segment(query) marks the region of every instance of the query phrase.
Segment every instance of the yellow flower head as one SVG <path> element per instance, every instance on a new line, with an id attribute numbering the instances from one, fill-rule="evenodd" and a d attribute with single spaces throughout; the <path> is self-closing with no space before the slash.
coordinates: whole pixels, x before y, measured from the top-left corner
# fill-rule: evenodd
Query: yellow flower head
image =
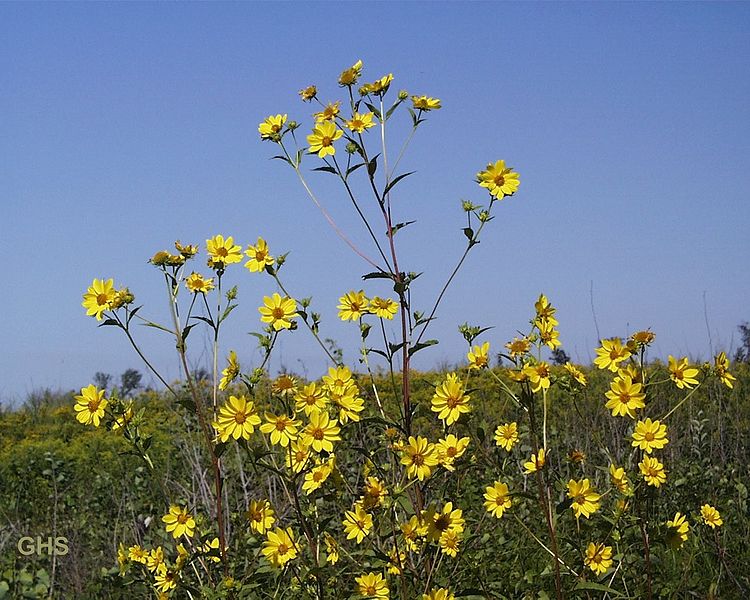
<path id="1" fill-rule="evenodd" d="M 506 167 L 504 160 L 498 160 L 497 162 L 488 164 L 485 170 L 481 171 L 477 174 L 477 181 L 481 187 L 487 188 L 491 196 L 499 200 L 506 196 L 513 195 L 520 185 L 519 174 L 513 171 L 511 167 Z"/>
<path id="2" fill-rule="evenodd" d="M 206 240 L 207 247 L 207 251 L 209 255 L 208 262 L 208 266 L 219 271 L 223 270 L 227 265 L 241 262 L 242 258 L 242 250 L 241 246 L 235 244 L 232 236 L 225 238 L 221 235 L 217 235 L 213 238 Z"/>
<path id="3" fill-rule="evenodd" d="M 108 401 L 105 397 L 105 390 L 100 390 L 92 384 L 81 389 L 81 395 L 75 396 L 76 403 L 74 409 L 76 412 L 76 419 L 81 423 L 85 425 L 90 425 L 99 426 L 101 420 L 104 416 Z"/>
<path id="4" fill-rule="evenodd" d="M 499 425 L 496 429 L 494 438 L 497 445 L 505 449 L 506 451 L 510 452 L 519 439 L 517 422 L 512 422 Z"/>
<path id="5" fill-rule="evenodd" d="M 597 357 L 593 360 L 599 369 L 608 369 L 612 372 L 617 372 L 619 368 L 620 363 L 630 357 L 631 353 L 627 346 L 623 346 L 620 338 L 606 339 L 601 341 L 601 346 L 596 349 Z"/>
<path id="6" fill-rule="evenodd" d="M 612 416 L 628 416 L 634 419 L 636 410 L 645 407 L 645 394 L 641 392 L 642 387 L 642 383 L 634 383 L 629 376 L 618 377 L 612 381 L 609 391 L 604 394 L 608 398 L 605 407 L 612 410 Z"/>
<path id="7" fill-rule="evenodd" d="M 505 344 L 506 349 L 509 351 L 510 355 L 514 358 L 522 356 L 529 351 L 531 346 L 530 341 L 526 338 L 514 338 L 513 340 Z"/>
<path id="8" fill-rule="evenodd" d="M 284 529 L 276 528 L 275 530 L 267 532 L 267 538 L 263 545 L 262 552 L 265 557 L 274 567 L 283 568 L 286 563 L 296 557 L 298 552 L 293 533 L 291 528 Z"/>
<path id="9" fill-rule="evenodd" d="M 222 377 L 219 384 L 219 389 L 224 390 L 229 386 L 229 384 L 235 380 L 239 374 L 240 370 L 240 367 L 235 350 L 230 350 L 227 360 L 227 367 L 222 370 Z"/>
<path id="10" fill-rule="evenodd" d="M 282 329 L 290 329 L 293 323 L 292 319 L 298 316 L 296 301 L 288 296 L 282 298 L 276 291 L 271 297 L 265 296 L 263 297 L 264 306 L 257 308 L 261 314 L 261 321 L 270 324 L 276 332 Z"/>
<path id="11" fill-rule="evenodd" d="M 441 103 L 440 99 L 429 97 L 425 95 L 420 96 L 412 95 L 411 98 L 413 105 L 414 110 L 429 111 L 433 110 L 437 110 L 441 108 Z"/>
<path id="12" fill-rule="evenodd" d="M 678 512 L 676 512 L 674 518 L 666 522 L 668 528 L 667 535 L 667 543 L 674 549 L 680 548 L 688 538 L 689 526 L 685 516 Z"/>
<path id="13" fill-rule="evenodd" d="M 632 436 L 633 437 L 632 446 L 637 447 L 649 454 L 655 449 L 662 449 L 668 442 L 666 435 L 666 425 L 657 420 L 653 422 L 649 417 L 644 421 L 638 421 Z"/>
<path id="14" fill-rule="evenodd" d="M 356 84 L 359 77 L 360 77 L 363 64 L 361 60 L 359 60 L 351 67 L 344 70 L 339 77 L 338 82 L 340 86 L 351 86 Z"/>
<path id="15" fill-rule="evenodd" d="M 281 139 L 281 135 L 285 124 L 287 120 L 287 114 L 278 114 L 276 115 L 271 115 L 259 125 L 258 130 L 261 136 L 261 139 L 277 141 Z"/>
<path id="16" fill-rule="evenodd" d="M 388 74 L 369 84 L 365 84 L 360 90 L 361 95 L 371 94 L 380 96 L 382 97 L 388 90 L 393 80 L 393 74 Z"/>
<path id="17" fill-rule="evenodd" d="M 310 421 L 303 431 L 302 436 L 304 443 L 311 447 L 316 452 L 324 451 L 329 453 L 333 452 L 333 443 L 341 439 L 337 420 L 330 418 L 327 412 L 323 411 L 310 412 Z"/>
<path id="18" fill-rule="evenodd" d="M 252 530 L 262 535 L 273 526 L 276 520 L 274 515 L 274 511 L 270 504 L 267 500 L 258 500 L 260 501 L 250 500 L 246 515 Z"/>
<path id="19" fill-rule="evenodd" d="M 713 529 L 718 526 L 723 525 L 723 521 L 718 510 L 712 506 L 708 504 L 701 505 L 701 515 L 703 519 L 705 524 L 709 526 Z"/>
<path id="20" fill-rule="evenodd" d="M 293 396 L 297 390 L 297 382 L 296 378 L 289 374 L 283 373 L 273 381 L 271 388 L 272 392 L 277 395 L 282 397 Z"/>
<path id="21" fill-rule="evenodd" d="M 389 298 L 382 298 L 375 296 L 370 300 L 369 311 L 382 319 L 393 319 L 398 310 L 398 304 L 393 300 Z"/>
<path id="22" fill-rule="evenodd" d="M 306 443 L 299 437 L 290 443 L 290 451 L 285 454 L 285 465 L 295 473 L 300 473 L 310 464 L 311 456 L 310 445 Z"/>
<path id="23" fill-rule="evenodd" d="M 507 484 L 497 480 L 492 486 L 487 487 L 484 496 L 485 500 L 484 505 L 487 511 L 495 517 L 500 518 L 503 516 L 505 510 L 510 508 L 512 504 L 511 498 L 509 494 L 509 489 Z"/>
<path id="24" fill-rule="evenodd" d="M 612 547 L 599 543 L 596 544 L 592 542 L 587 546 L 584 564 L 590 568 L 598 577 L 603 574 L 612 566 Z"/>
<path id="25" fill-rule="evenodd" d="M 164 595 L 171 590 L 176 588 L 177 573 L 173 570 L 167 568 L 165 564 L 161 564 L 156 571 L 155 578 L 155 588 Z"/>
<path id="26" fill-rule="evenodd" d="M 490 346 L 489 342 L 486 342 L 480 346 L 476 345 L 472 347 L 467 355 L 470 369 L 480 369 L 488 367 L 489 363 L 489 350 Z"/>
<path id="27" fill-rule="evenodd" d="M 323 382 L 330 392 L 342 392 L 351 385 L 353 385 L 352 374 L 349 368 L 345 366 L 330 367 L 328 373 L 322 377 Z"/>
<path id="28" fill-rule="evenodd" d="M 325 121 L 329 121 L 333 122 L 340 113 L 340 100 L 333 103 L 329 103 L 324 107 L 323 111 L 318 112 L 313 115 L 318 123 Z"/>
<path id="29" fill-rule="evenodd" d="M 343 321 L 356 321 L 369 312 L 369 301 L 362 290 L 357 291 L 359 292 L 351 291 L 339 298 L 338 313 L 339 318 Z"/>
<path id="30" fill-rule="evenodd" d="M 176 505 L 172 505 L 167 515 L 163 516 L 162 520 L 166 525 L 166 532 L 171 532 L 174 538 L 176 539 L 183 535 L 190 537 L 194 536 L 195 526 L 195 522 L 192 516 L 188 513 L 186 508 L 180 507 Z"/>
<path id="31" fill-rule="evenodd" d="M 218 537 L 216 537 L 212 540 L 208 541 L 199 548 L 201 553 L 211 555 L 207 557 L 213 562 L 217 563 L 221 561 L 220 555 L 215 551 L 218 551 L 220 547 L 220 543 Z"/>
<path id="32" fill-rule="evenodd" d="M 551 370 L 549 364 L 543 361 L 532 365 L 526 365 L 523 369 L 523 374 L 527 377 L 531 384 L 532 392 L 538 392 L 541 390 L 548 390 L 551 384 Z"/>
<path id="33" fill-rule="evenodd" d="M 259 237 L 255 246 L 249 245 L 244 254 L 251 259 L 247 261 L 244 266 L 251 272 L 263 272 L 267 266 L 273 265 L 274 257 L 270 255 L 267 243 L 263 238 Z"/>
<path id="34" fill-rule="evenodd" d="M 538 328 L 540 341 L 552 350 L 561 346 L 561 343 L 559 339 L 559 331 L 551 324 L 547 321 L 537 319 L 535 322 L 536 327 Z"/>
<path id="35" fill-rule="evenodd" d="M 260 426 L 260 430 L 266 434 L 270 434 L 270 440 L 273 445 L 280 445 L 286 449 L 290 442 L 296 439 L 300 422 L 284 414 L 278 416 L 267 412 L 265 415 L 266 422 Z"/>
<path id="36" fill-rule="evenodd" d="M 87 316 L 94 316 L 98 321 L 102 321 L 102 314 L 111 308 L 111 303 L 115 298 L 116 293 L 112 279 L 104 280 L 94 279 L 91 285 L 83 296 L 82 306 L 86 309 Z"/>
<path id="37" fill-rule="evenodd" d="M 579 367 L 568 362 L 563 366 L 567 371 L 573 380 L 582 386 L 587 386 L 587 380 L 585 376 Z"/>
<path id="38" fill-rule="evenodd" d="M 653 342 L 655 338 L 655 334 L 649 330 L 643 330 L 636 332 L 630 336 L 630 340 L 638 346 L 648 346 Z"/>
<path id="39" fill-rule="evenodd" d="M 374 476 L 366 477 L 364 488 L 364 494 L 361 499 L 362 506 L 366 509 L 369 509 L 381 506 L 388 495 L 388 491 L 384 483 Z"/>
<path id="40" fill-rule="evenodd" d="M 455 373 L 449 373 L 445 381 L 436 388 L 435 393 L 432 399 L 432 411 L 438 413 L 438 417 L 445 422 L 448 426 L 454 423 L 460 418 L 461 414 L 470 412 L 471 408 L 469 404 L 470 396 L 464 394 L 464 388 L 458 377 Z"/>
<path id="41" fill-rule="evenodd" d="M 365 130 L 375 126 L 373 119 L 374 114 L 370 112 L 362 114 L 358 112 L 354 112 L 351 119 L 346 121 L 346 127 L 353 132 L 359 133 L 363 133 Z"/>
<path id="42" fill-rule="evenodd" d="M 645 456 L 639 466 L 639 468 L 647 484 L 654 487 L 660 487 L 660 485 L 666 482 L 666 473 L 663 465 L 656 457 Z"/>
<path id="43" fill-rule="evenodd" d="M 397 551 L 395 547 L 387 553 L 389 558 L 388 565 L 388 573 L 395 575 L 400 575 L 402 572 L 402 568 L 406 560 L 406 553 L 402 551 Z"/>
<path id="44" fill-rule="evenodd" d="M 381 574 L 371 572 L 354 579 L 358 585 L 358 592 L 362 597 L 367 598 L 385 599 L 389 597 L 389 589 L 385 580 Z"/>
<path id="45" fill-rule="evenodd" d="M 336 127 L 335 123 L 328 121 L 324 121 L 316 124 L 311 135 L 306 136 L 309 146 L 309 153 L 314 154 L 316 152 L 321 159 L 329 155 L 335 155 L 335 150 L 333 143 L 343 135 L 343 131 Z"/>
<path id="46" fill-rule="evenodd" d="M 244 395 L 238 397 L 233 395 L 221 406 L 216 422 L 214 426 L 217 431 L 219 438 L 222 442 L 226 442 L 231 438 L 237 440 L 241 438 L 247 440 L 254 431 L 254 427 L 261 425 L 261 419 L 257 414 L 252 400 L 248 400 Z"/>
<path id="47" fill-rule="evenodd" d="M 669 355 L 668 360 L 668 369 L 670 373 L 670 379 L 675 382 L 676 386 L 681 389 L 689 389 L 698 384 L 698 380 L 694 378 L 700 373 L 697 368 L 690 367 L 686 356 L 677 361 L 673 356 Z"/>
<path id="48" fill-rule="evenodd" d="M 329 564 L 334 565 L 338 562 L 339 558 L 339 553 L 338 544 L 334 538 L 328 532 L 324 532 L 324 541 L 326 548 L 326 560 Z"/>
<path id="49" fill-rule="evenodd" d="M 295 394 L 295 407 L 298 412 L 304 411 L 307 416 L 314 412 L 319 412 L 324 410 L 328 403 L 324 390 L 319 387 L 314 381 L 297 390 Z"/>
<path id="50" fill-rule="evenodd" d="M 455 471 L 454 461 L 462 456 L 465 452 L 470 442 L 470 437 L 457 438 L 454 434 L 450 434 L 438 441 L 437 446 L 439 462 L 443 467 L 450 471 Z"/>
<path id="51" fill-rule="evenodd" d="M 736 379 L 729 371 L 730 364 L 725 352 L 722 352 L 715 356 L 714 363 L 714 372 L 725 386 L 731 389 L 733 388 L 733 383 Z"/>
<path id="52" fill-rule="evenodd" d="M 524 470 L 526 474 L 530 474 L 535 472 L 543 468 L 545 463 L 546 457 L 546 452 L 544 448 L 540 448 L 537 455 L 532 453 L 530 460 L 524 463 Z"/>
<path id="53" fill-rule="evenodd" d="M 422 600 L 455 600 L 454 594 L 445 588 L 434 588 L 428 593 L 422 595 Z"/>
<path id="54" fill-rule="evenodd" d="M 193 271 L 185 280 L 186 289 L 195 294 L 200 293 L 206 293 L 214 289 L 213 278 L 207 278 L 200 274 Z"/>
<path id="55" fill-rule="evenodd" d="M 139 545 L 135 545 L 128 548 L 128 556 L 131 561 L 140 563 L 146 565 L 149 553 L 143 548 Z"/>
<path id="56" fill-rule="evenodd" d="M 433 444 L 428 442 L 428 440 L 420 436 L 416 438 L 409 436 L 409 442 L 404 448 L 401 459 L 401 463 L 406 466 L 407 477 L 415 478 L 421 481 L 430 477 L 432 470 L 439 462 L 438 452 Z"/>
<path id="57" fill-rule="evenodd" d="M 183 245 L 178 239 L 174 244 L 175 248 L 185 259 L 189 259 L 196 255 L 199 250 L 198 246 L 189 244 Z"/>
<path id="58" fill-rule="evenodd" d="M 308 495 L 322 486 L 332 472 L 334 464 L 334 458 L 332 457 L 326 461 L 314 467 L 308 472 L 305 475 L 302 488 L 306 495 Z"/>
<path id="59" fill-rule="evenodd" d="M 609 468 L 610 479 L 615 488 L 622 494 L 627 494 L 630 490 L 630 483 L 624 470 L 622 467 L 617 467 L 612 463 Z"/>
<path id="60" fill-rule="evenodd" d="M 317 89 L 315 85 L 311 85 L 299 91 L 299 94 L 303 101 L 309 102 L 313 100 L 317 95 Z"/>
<path id="61" fill-rule="evenodd" d="M 465 521 L 462 516 L 462 509 L 454 509 L 452 502 L 447 502 L 443 507 L 441 511 L 437 511 L 433 506 L 424 512 L 424 519 L 427 524 L 427 535 L 428 539 L 435 541 L 441 538 L 447 532 L 452 531 L 459 534 L 463 532 L 465 527 Z"/>
<path id="62" fill-rule="evenodd" d="M 361 543 L 364 538 L 370 533 L 373 525 L 372 517 L 364 510 L 360 503 L 356 503 L 353 511 L 346 511 L 343 526 L 348 539 L 356 539 L 356 543 Z"/>
<path id="63" fill-rule="evenodd" d="M 599 508 L 600 495 L 592 488 L 588 479 L 577 481 L 571 479 L 568 483 L 568 497 L 572 499 L 571 507 L 577 519 L 582 515 L 587 518 Z"/>

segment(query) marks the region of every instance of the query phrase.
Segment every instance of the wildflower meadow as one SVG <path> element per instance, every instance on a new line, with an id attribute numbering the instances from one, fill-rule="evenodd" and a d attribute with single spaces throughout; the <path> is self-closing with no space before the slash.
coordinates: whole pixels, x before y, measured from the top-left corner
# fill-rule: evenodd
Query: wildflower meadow
<path id="1" fill-rule="evenodd" d="M 139 292 L 119 277 L 115 263 L 107 274 L 92 273 L 79 301 L 91 327 L 126 340 L 141 369 L 157 380 L 159 389 L 133 392 L 92 380 L 70 397 L 41 403 L 38 410 L 0 413 L 0 514 L 16 531 L 67 536 L 68 556 L 1 556 L 0 598 L 309 599 L 400 599 L 404 600 L 746 598 L 750 592 L 747 443 L 750 426 L 748 365 L 721 352 L 698 364 L 674 351 L 665 363 L 649 355 L 661 332 L 644 327 L 626 338 L 600 339 L 591 365 L 574 364 L 564 351 L 554 292 L 541 280 L 513 339 L 497 339 L 491 323 L 477 323 L 473 312 L 454 324 L 465 342 L 463 363 L 446 370 L 416 371 L 411 362 L 440 343 L 432 329 L 445 297 L 471 295 L 454 281 L 483 239 L 494 235 L 495 219 L 512 224 L 515 205 L 524 202 L 524 168 L 511 156 L 489 155 L 473 172 L 454 175 L 475 180 L 473 198 L 455 200 L 455 211 L 445 211 L 464 247 L 457 256 L 445 256 L 442 272 L 417 272 L 398 251 L 418 217 L 399 196 L 401 182 L 418 180 L 429 190 L 429 164 L 416 173 L 401 168 L 404 155 L 419 163 L 419 151 L 413 142 L 425 128 L 450 129 L 440 118 L 443 101 L 389 73 L 370 75 L 358 60 L 324 83 L 305 86 L 278 113 L 258 116 L 257 139 L 270 158 L 267 178 L 295 180 L 303 197 L 320 211 L 321 244 L 359 257 L 362 271 L 344 278 L 333 264 L 320 274 L 340 295 L 337 306 L 320 306 L 284 269 L 292 261 L 304 264 L 308 257 L 267 241 L 259 218 L 256 231 L 238 231 L 231 223 L 199 240 L 178 240 L 168 247 L 136 248 L 165 301 L 157 305 L 139 302 Z M 290 349 L 300 337 L 312 338 L 327 366 L 321 374 L 273 373 L 268 365 L 283 340 Z M 261 294 L 247 344 L 260 350 L 261 360 L 245 365 L 246 348 L 226 346 L 223 333 L 237 326 L 235 308 Z M 175 379 L 159 370 L 140 341 L 147 328 L 174 346 Z M 335 315 L 359 335 L 359 354 L 347 361 L 327 331 L 326 315 Z M 337 203 L 346 203 L 358 217 L 358 231 L 340 226 L 329 209 L 332 194 L 316 190 L 335 185 Z M 194 340 L 211 339 L 207 369 L 196 370 Z M 420 285 L 426 278 L 438 282 L 438 295 L 427 298 Z M 286 228 L 291 242 L 300 224 L 291 220 Z M 343 285 L 354 277 L 362 283 L 351 290 Z"/>

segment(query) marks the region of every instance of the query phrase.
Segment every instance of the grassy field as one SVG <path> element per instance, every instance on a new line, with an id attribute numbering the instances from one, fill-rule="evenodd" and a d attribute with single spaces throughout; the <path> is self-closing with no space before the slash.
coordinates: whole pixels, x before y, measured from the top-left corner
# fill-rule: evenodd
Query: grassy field
<path id="1" fill-rule="evenodd" d="M 198 529 L 210 530 L 212 506 L 207 453 L 201 448 L 198 425 L 192 413 L 170 396 L 149 391 L 135 395 L 135 407 L 144 409 L 144 434 L 152 437 L 148 450 L 154 469 L 130 452 L 131 446 L 117 433 L 82 425 L 75 420 L 73 393 L 40 393 L 22 409 L 0 412 L 0 598 L 134 599 L 158 597 L 148 584 L 118 572 L 117 545 L 174 546 L 160 519 L 176 498 L 198 515 Z M 750 415 L 750 369 L 744 364 L 732 366 L 737 379 L 732 391 L 711 379 L 669 418 L 669 443 L 660 455 L 668 470 L 668 481 L 636 509 L 648 514 L 653 595 L 659 598 L 746 598 L 750 590 L 750 514 L 748 510 Z M 545 540 L 544 522 L 534 497 L 533 478 L 524 476 L 522 466 L 532 451 L 523 414 L 505 399 L 485 371 L 471 382 L 472 414 L 457 430 L 472 440 L 452 479 L 435 476 L 422 489 L 426 502 L 451 501 L 462 508 L 467 530 L 458 559 L 442 561 L 435 571 L 435 584 L 452 585 L 457 598 L 553 598 L 554 586 L 550 559 L 536 539 Z M 241 598 L 306 597 L 304 587 L 282 587 L 280 577 L 260 558 L 261 537 L 248 528 L 245 513 L 251 499 L 268 498 L 281 521 L 292 510 L 274 478 L 256 468 L 264 450 L 259 442 L 228 445 L 222 457 L 226 476 L 225 501 L 231 554 L 230 577 L 220 584 L 178 588 L 171 597 Z M 638 468 L 628 463 L 630 419 L 613 419 L 604 407 L 609 378 L 605 371 L 585 370 L 589 385 L 571 401 L 552 388 L 549 398 L 549 468 L 559 481 L 587 477 L 597 490 L 609 490 L 609 463 L 623 464 L 632 475 Z M 614 547 L 616 566 L 603 579 L 575 577 L 563 570 L 568 598 L 637 598 L 645 596 L 646 576 L 642 540 L 627 523 L 637 511 L 612 491 L 603 494 L 598 519 L 572 521 L 564 487 L 557 485 L 552 498 L 560 521 L 560 551 L 571 570 L 581 575 L 583 550 L 590 539 L 605 539 Z M 364 563 L 377 572 L 385 560 L 376 546 L 362 551 L 341 535 L 347 490 L 360 486 L 384 433 L 366 377 L 358 376 L 369 417 L 345 427 L 354 442 L 336 455 L 336 473 L 304 508 L 341 542 L 341 561 L 325 568 L 326 598 L 355 597 L 353 579 Z M 442 433 L 429 405 L 435 388 L 444 373 L 414 373 L 415 429 L 433 440 Z M 502 519 L 489 518 L 482 505 L 485 488 L 500 477 L 513 482 L 514 504 Z M 45 549 L 25 557 L 17 547 L 21 537 L 65 537 L 68 554 L 50 557 Z M 681 549 L 671 549 L 665 524 L 678 511 L 687 515 L 691 533 Z M 496 425 L 518 420 L 521 442 L 510 452 L 499 449 L 492 438 Z M 649 413 L 664 414 L 685 395 L 672 386 L 661 388 L 650 400 Z M 699 523 L 701 505 L 707 503 L 720 509 L 724 526 L 713 530 Z M 395 411 L 393 398 L 381 397 L 380 401 Z M 379 389 L 389 389 L 384 376 Z"/>

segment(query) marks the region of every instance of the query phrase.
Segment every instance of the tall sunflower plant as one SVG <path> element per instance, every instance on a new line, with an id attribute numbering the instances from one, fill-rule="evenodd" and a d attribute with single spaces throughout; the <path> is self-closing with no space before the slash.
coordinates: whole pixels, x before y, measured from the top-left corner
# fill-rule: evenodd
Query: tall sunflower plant
<path id="1" fill-rule="evenodd" d="M 651 330 L 602 341 L 594 365 L 612 378 L 601 408 L 626 425 L 626 452 L 605 451 L 610 464 L 589 465 L 583 452 L 559 447 L 548 416 L 553 389 L 574 401 L 586 393 L 587 377 L 578 365 L 551 366 L 547 354 L 561 347 L 556 309 L 544 294 L 538 296 L 528 330 L 504 345 L 499 353 L 511 368 L 493 369 L 487 328 L 465 324 L 458 328 L 467 343 L 467 364 L 435 381 L 429 406 L 414 399 L 412 356 L 439 342 L 426 335 L 452 282 L 499 207 L 519 191 L 520 175 L 502 159 L 489 162 L 475 176 L 484 201 L 461 201 L 465 246 L 432 303 L 420 308 L 412 293 L 418 274 L 405 268 L 397 243 L 413 220 L 398 214 L 394 201 L 409 173 L 398 168 L 416 133 L 442 105 L 438 98 L 394 90 L 392 73 L 364 84 L 359 60 L 337 78 L 341 99 L 324 102 L 314 84 L 298 92 L 302 101 L 315 108 L 309 126 L 273 113 L 258 125 L 259 138 L 276 150 L 274 157 L 290 169 L 334 233 L 367 265 L 361 289 L 343 290 L 337 306 L 338 318 L 358 328 L 361 345 L 358 367 L 342 363 L 342 355 L 321 335 L 321 313 L 313 310 L 311 299 L 297 296 L 282 278 L 286 255 L 276 253 L 262 237 L 242 246 L 233 236 L 215 235 L 206 240 L 204 269 L 193 265 L 202 248 L 177 241 L 173 249 L 157 251 L 149 261 L 163 279 L 170 311 L 167 325 L 146 319 L 129 288 L 115 286 L 113 279 L 95 279 L 84 295 L 83 307 L 101 326 L 117 327 L 173 399 L 202 448 L 195 468 L 205 475 L 200 491 L 169 480 L 149 456 L 150 438 L 143 433 L 144 412 L 90 384 L 75 399 L 78 422 L 119 432 L 146 463 L 164 492 L 159 536 L 151 547 L 122 539 L 117 556 L 121 576 L 130 582 L 140 582 L 157 598 L 394 598 L 431 600 L 513 597 L 514 584 L 488 568 L 488 560 L 498 548 L 525 556 L 534 547 L 540 574 L 533 584 L 560 599 L 588 590 L 620 594 L 625 588 L 653 596 L 652 541 L 662 533 L 677 547 L 689 536 L 688 506 L 667 523 L 654 522 L 654 505 L 669 483 L 669 465 L 662 452 L 669 442 L 669 417 L 712 375 L 731 388 L 733 379 L 725 355 L 697 369 L 684 358 L 670 357 L 668 377 L 658 381 L 647 369 L 646 350 L 655 338 Z M 257 334 L 261 360 L 244 370 L 235 349 L 222 354 L 220 331 L 238 305 L 238 286 L 227 288 L 227 275 L 245 266 L 245 277 L 264 276 Z M 306 380 L 285 372 L 270 380 L 267 367 L 280 338 L 310 334 L 330 365 L 320 379 Z M 159 373 L 136 340 L 135 323 L 159 330 L 174 341 L 182 379 L 172 383 Z M 314 177 L 333 177 L 359 220 L 368 245 L 362 248 L 336 221 L 314 189 Z M 473 422 L 472 382 L 479 374 L 490 378 L 502 402 L 492 438 Z M 208 383 L 190 364 L 187 341 L 194 328 L 204 328 L 212 342 Z M 685 397 L 665 415 L 654 414 L 649 399 L 658 385 L 677 385 Z M 702 522 L 713 529 L 723 524 L 718 509 L 707 503 L 699 509 Z M 390 129 L 407 125 L 398 153 L 389 153 Z M 606 447 L 602 432 L 580 432 Z M 634 542 L 643 545 L 636 561 L 627 558 Z"/>

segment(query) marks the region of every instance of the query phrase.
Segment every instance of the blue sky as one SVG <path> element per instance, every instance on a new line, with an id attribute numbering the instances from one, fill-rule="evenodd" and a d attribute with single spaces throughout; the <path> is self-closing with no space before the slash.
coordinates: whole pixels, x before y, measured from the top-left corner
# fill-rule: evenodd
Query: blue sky
<path id="1" fill-rule="evenodd" d="M 295 296 L 311 296 L 324 318 L 323 335 L 339 340 L 349 363 L 356 364 L 356 327 L 337 322 L 335 306 L 342 292 L 359 288 L 367 266 L 335 238 L 288 168 L 270 159 L 275 149 L 257 138 L 257 123 L 270 113 L 284 112 L 309 127 L 312 108 L 298 99 L 297 90 L 314 82 L 325 100 L 340 98 L 335 77 L 358 58 L 365 63 L 364 81 L 393 72 L 393 88 L 442 98 L 443 105 L 418 132 L 400 168 L 418 173 L 403 182 L 394 201 L 399 220 L 418 219 L 398 240 L 404 268 L 425 273 L 412 290 L 415 308 L 428 308 L 464 246 L 460 199 L 485 200 L 472 178 L 487 162 L 504 158 L 522 175 L 519 194 L 499 205 L 496 217 L 447 296 L 431 332 L 442 344 L 421 353 L 418 368 L 461 361 L 466 351 L 456 326 L 464 321 L 496 327 L 485 336 L 496 349 L 526 325 L 540 291 L 557 306 L 563 347 L 577 360 L 587 364 L 598 341 L 589 299 L 591 283 L 601 336 L 623 335 L 650 326 L 657 334 L 653 355 L 682 354 L 705 358 L 710 350 L 703 305 L 705 300 L 713 349 L 730 349 L 739 322 L 750 319 L 748 253 L 750 169 L 750 5 L 743 3 L 371 3 L 112 4 L 0 3 L 0 233 L 5 249 L 5 293 L 0 296 L 0 402 L 18 400 L 37 387 L 71 389 L 87 385 L 96 370 L 118 374 L 130 366 L 144 370 L 118 331 L 97 328 L 80 306 L 81 295 L 94 277 L 110 277 L 134 290 L 147 315 L 166 322 L 166 301 L 159 276 L 145 260 L 177 239 L 200 244 L 215 234 L 233 235 L 244 246 L 263 234 L 275 252 L 290 252 L 284 279 Z M 240 306 L 227 327 L 222 354 L 234 347 L 248 368 L 260 360 L 249 331 L 259 331 L 257 305 L 275 289 L 271 280 L 236 267 L 227 280 L 240 286 Z M 271 367 L 319 376 L 325 363 L 304 330 L 284 338 Z M 348 204 L 325 174 L 311 173 L 308 178 L 336 219 L 365 247 L 367 243 Z M 172 342 L 153 331 L 141 330 L 143 346 L 169 379 L 179 376 Z M 192 334 L 194 364 L 206 364 L 207 338 Z M 409 124 L 393 121 L 394 142 Z M 368 293 L 387 293 L 383 287 L 369 286 Z"/>

